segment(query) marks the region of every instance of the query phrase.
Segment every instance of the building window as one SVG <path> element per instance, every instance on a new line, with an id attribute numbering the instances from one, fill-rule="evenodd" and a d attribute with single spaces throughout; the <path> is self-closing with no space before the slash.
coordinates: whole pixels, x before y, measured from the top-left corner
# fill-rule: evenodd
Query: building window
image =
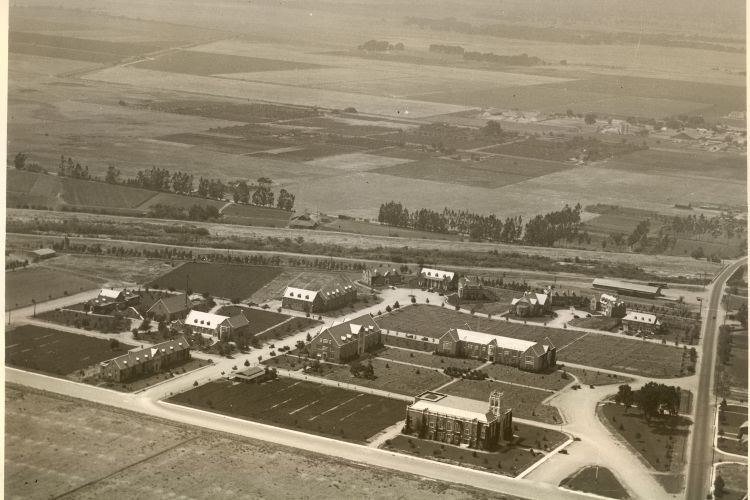
<path id="1" fill-rule="evenodd" d="M 486 435 L 486 428 L 483 427 L 481 431 L 481 438 L 484 439 Z"/>
<path id="2" fill-rule="evenodd" d="M 448 431 L 452 431 L 452 421 L 447 421 L 446 426 L 446 430 Z"/>
<path id="3" fill-rule="evenodd" d="M 435 423 L 433 420 L 431 423 L 430 421 L 429 427 L 432 429 L 436 428 L 435 427 Z"/>

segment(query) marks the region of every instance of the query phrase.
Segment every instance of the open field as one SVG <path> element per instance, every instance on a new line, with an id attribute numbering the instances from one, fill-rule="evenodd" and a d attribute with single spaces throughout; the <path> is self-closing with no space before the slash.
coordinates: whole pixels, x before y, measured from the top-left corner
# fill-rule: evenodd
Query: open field
<path id="1" fill-rule="evenodd" d="M 163 274 L 174 268 L 172 265 L 162 259 L 152 259 L 137 257 L 124 257 L 92 255 L 62 254 L 50 262 L 40 264 L 36 267 L 50 271 L 71 273 L 78 277 L 101 282 L 107 287 L 134 286 L 147 282 L 155 276 Z"/>
<path id="2" fill-rule="evenodd" d="M 227 203 L 222 201 L 191 196 L 187 196 L 170 193 L 166 193 L 160 192 L 149 198 L 144 202 L 136 206 L 140 210 L 145 211 L 158 204 L 181 208 L 188 209 L 194 205 L 204 206 L 213 206 L 219 209 Z"/>
<path id="3" fill-rule="evenodd" d="M 94 364 L 123 354 L 134 346 L 121 343 L 116 351 L 111 348 L 109 341 L 101 339 L 30 325 L 23 325 L 6 332 L 6 363 L 11 366 L 43 372 L 56 376 L 65 376 Z"/>
<path id="4" fill-rule="evenodd" d="M 595 385 L 593 386 L 616 384 L 624 384 L 633 381 L 630 378 L 619 376 L 588 369 L 583 369 L 563 366 L 560 369 L 573 375 L 579 380 L 582 385 Z"/>
<path id="5" fill-rule="evenodd" d="M 556 391 L 561 389 L 567 385 L 573 383 L 573 379 L 570 377 L 563 378 L 562 372 L 558 370 L 540 373 L 524 371 L 514 367 L 498 364 L 492 364 L 482 369 L 487 373 L 489 377 L 500 382 L 506 382 L 531 386 L 551 391 Z"/>
<path id="6" fill-rule="evenodd" d="M 233 497 L 274 498 L 282 485 L 286 496 L 323 500 L 339 495 L 346 498 L 391 498 L 402 495 L 408 498 L 438 497 L 445 500 L 490 499 L 492 494 L 451 484 L 424 480 L 396 472 L 358 465 L 326 456 L 242 438 L 213 433 L 103 406 L 30 390 L 19 386 L 6 387 L 5 409 L 6 414 L 5 435 L 6 444 L 5 498 L 57 497 L 74 490 L 77 498 L 96 499 L 111 497 L 154 497 L 228 498 Z M 101 440 L 118 441 L 118 445 L 103 454 Z M 237 470 L 253 471 L 252 485 Z M 308 481 L 288 481 L 292 478 L 314 478 L 315 487 Z M 204 458 L 199 468 L 195 467 L 196 455 Z M 80 433 L 99 438 L 81 440 Z M 175 470 L 192 472 L 175 476 Z"/>
<path id="7" fill-rule="evenodd" d="M 222 211 L 222 218 L 225 222 L 234 224 L 253 225 L 273 227 L 285 227 L 288 223 L 289 219 L 292 214 L 291 212 L 277 209 L 247 205 L 235 204 L 233 203 Z"/>
<path id="8" fill-rule="evenodd" d="M 662 377 L 675 377 L 680 375 L 683 358 L 683 350 L 675 347 L 658 344 L 642 342 L 624 337 L 616 337 L 501 321 L 474 317 L 446 308 L 424 305 L 416 305 L 402 308 L 389 314 L 378 316 L 375 320 L 382 329 L 411 333 L 419 336 L 436 337 L 443 334 L 450 328 L 467 328 L 492 334 L 527 340 L 543 342 L 547 337 L 558 348 L 557 357 L 559 362 L 569 362 L 630 373 Z"/>
<path id="9" fill-rule="evenodd" d="M 747 465 L 733 463 L 731 464 L 719 464 L 717 468 L 717 475 L 721 476 L 725 483 L 724 493 L 716 496 L 722 500 L 740 500 L 747 495 L 748 487 L 747 476 L 748 470 Z"/>
<path id="10" fill-rule="evenodd" d="M 630 498 L 627 492 L 609 469 L 597 466 L 590 466 L 580 470 L 563 480 L 559 485 L 569 489 L 591 493 L 609 498 L 622 499 Z"/>
<path id="11" fill-rule="evenodd" d="M 39 319 L 53 323 L 105 333 L 116 333 L 131 330 L 131 321 L 125 318 L 105 315 L 88 314 L 81 311 L 58 310 L 44 312 L 37 315 Z"/>
<path id="12" fill-rule="evenodd" d="M 606 168 L 614 169 L 631 172 L 659 174 L 677 177 L 689 177 L 694 176 L 725 180 L 734 183 L 744 183 L 747 176 L 745 156 L 722 153 L 713 153 L 698 151 L 680 152 L 651 149 L 649 150 L 636 152 L 610 160 L 606 164 Z"/>
<path id="13" fill-rule="evenodd" d="M 421 231 L 373 223 L 344 219 L 334 219 L 330 222 L 324 223 L 320 228 L 324 230 L 339 231 L 343 232 L 376 236 L 380 236 L 440 240 L 456 241 L 462 238 L 456 234 L 445 234 L 425 231 Z"/>
<path id="14" fill-rule="evenodd" d="M 201 263 L 186 263 L 181 266 L 153 280 L 149 286 L 166 289 L 172 287 L 178 290 L 184 290 L 188 288 L 198 293 L 206 292 L 217 297 L 246 299 L 281 273 L 281 269 L 270 267 L 215 264 Z"/>
<path id="15" fill-rule="evenodd" d="M 32 301 L 40 302 L 91 289 L 97 288 L 103 280 L 92 277 L 82 277 L 73 273 L 35 266 L 28 268 L 5 272 L 5 309 L 11 309 L 32 304 Z"/>
<path id="16" fill-rule="evenodd" d="M 212 382 L 170 398 L 171 402 L 204 409 L 234 416 L 347 440 L 362 442 L 404 418 L 405 402 L 291 379 L 280 378 L 263 384 L 241 383 L 225 381 Z"/>
<path id="17" fill-rule="evenodd" d="M 232 316 L 241 312 L 246 316 L 250 324 L 247 334 L 254 335 L 263 331 L 269 329 L 286 321 L 292 319 L 293 322 L 304 320 L 314 323 L 306 318 L 298 318 L 275 312 L 259 309 L 236 306 L 224 306 L 215 312 L 218 314 Z"/>
<path id="18" fill-rule="evenodd" d="M 219 74 L 290 70 L 302 70 L 316 68 L 321 66 L 306 63 L 220 54 L 210 54 L 205 52 L 186 50 L 170 52 L 161 56 L 134 64 L 138 68 L 184 74 L 206 76 Z"/>
<path id="19" fill-rule="evenodd" d="M 494 390 L 498 390 L 504 393 L 504 399 L 513 410 L 513 415 L 517 417 L 552 424 L 563 422 L 556 407 L 542 404 L 542 401 L 552 395 L 549 391 L 535 389 L 486 380 L 480 381 L 462 379 L 440 390 L 440 392 L 452 395 L 484 401 L 488 401 L 490 393 Z"/>
<path id="20" fill-rule="evenodd" d="M 372 359 L 371 361 L 374 371 L 375 379 L 357 378 L 352 375 L 347 365 L 342 366 L 326 364 L 324 369 L 323 376 L 328 379 L 350 384 L 357 385 L 410 396 L 415 396 L 427 390 L 434 390 L 452 379 L 437 369 L 422 368 L 395 363 L 390 363 L 380 359 Z"/>
<path id="21" fill-rule="evenodd" d="M 681 473 L 685 463 L 684 457 L 691 424 L 690 420 L 682 416 L 674 417 L 666 416 L 652 419 L 648 424 L 638 409 L 627 411 L 624 406 L 613 404 L 605 404 L 597 410 L 601 419 L 606 421 L 608 426 L 638 452 L 641 457 L 654 469 L 661 472 Z"/>

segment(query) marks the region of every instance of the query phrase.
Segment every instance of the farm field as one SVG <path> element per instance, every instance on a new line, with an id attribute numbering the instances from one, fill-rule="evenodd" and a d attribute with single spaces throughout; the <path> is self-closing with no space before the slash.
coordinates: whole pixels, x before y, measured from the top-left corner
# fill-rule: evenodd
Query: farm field
<path id="1" fill-rule="evenodd" d="M 122 257 L 95 255 L 62 254 L 55 258 L 52 263 L 40 264 L 36 267 L 57 272 L 71 273 L 78 277 L 100 282 L 109 287 L 128 286 L 132 287 L 149 281 L 156 275 L 160 275 L 174 268 L 162 259 L 152 259 L 137 257 Z"/>
<path id="2" fill-rule="evenodd" d="M 668 151 L 657 149 L 651 149 L 644 151 L 637 151 L 606 162 L 605 168 L 621 170 L 631 172 L 660 174 L 682 178 L 703 177 L 718 179 L 734 183 L 745 183 L 747 178 L 746 161 L 744 156 L 721 153 L 713 153 L 697 151 L 684 152 Z"/>
<path id="3" fill-rule="evenodd" d="M 460 379 L 439 391 L 446 394 L 484 401 L 488 401 L 490 393 L 494 390 L 502 391 L 504 399 L 512 409 L 515 417 L 553 424 L 562 422 L 559 412 L 555 407 L 543 404 L 542 401 L 553 395 L 550 391 L 517 386 L 489 380 L 481 381 Z"/>
<path id="4" fill-rule="evenodd" d="M 610 470 L 606 468 L 597 466 L 588 466 L 561 481 L 560 486 L 573 490 L 586 492 L 610 498 L 619 499 L 629 499 L 628 493 Z"/>
<path id="5" fill-rule="evenodd" d="M 321 224 L 320 229 L 324 230 L 337 231 L 375 236 L 414 238 L 432 240 L 440 240 L 457 241 L 462 238 L 456 234 L 446 234 L 424 231 L 413 230 L 411 229 L 345 219 L 333 219 L 333 221 Z"/>
<path id="6" fill-rule="evenodd" d="M 247 419 L 357 442 L 364 442 L 384 429 L 404 418 L 405 406 L 403 401 L 385 398 L 292 379 L 279 378 L 273 381 L 258 384 L 223 381 L 212 382 L 170 398 L 171 402 Z"/>
<path id="7" fill-rule="evenodd" d="M 270 227 L 285 227 L 288 223 L 290 217 L 292 213 L 284 210 L 246 205 L 236 204 L 232 203 L 222 211 L 222 220 L 227 223 L 236 224 L 265 226 Z"/>
<path id="8" fill-rule="evenodd" d="M 293 70 L 303 70 L 317 68 L 322 66 L 301 62 L 297 62 L 222 54 L 212 54 L 199 51 L 182 50 L 170 52 L 161 56 L 134 64 L 138 68 L 169 72 L 204 76 L 235 73 Z"/>
<path id="9" fill-rule="evenodd" d="M 281 269 L 272 267 L 203 263 L 187 263 L 153 280 L 149 285 L 154 288 L 174 288 L 178 290 L 185 290 L 186 286 L 195 292 L 200 293 L 207 292 L 216 297 L 245 299 L 270 282 L 281 273 Z"/>
<path id="10" fill-rule="evenodd" d="M 392 167 L 381 168 L 373 171 L 379 174 L 452 184 L 460 184 L 475 187 L 493 189 L 527 180 L 530 176 L 526 175 L 503 173 L 483 167 L 481 162 L 475 162 L 437 159 L 439 160 L 431 160 L 417 161 Z"/>
<path id="11" fill-rule="evenodd" d="M 120 343 L 118 350 L 111 349 L 109 341 L 105 340 L 32 325 L 23 325 L 6 332 L 5 343 L 5 358 L 8 365 L 23 369 L 43 372 L 59 377 L 63 377 L 97 363 L 123 354 L 136 346 Z"/>
<path id="12" fill-rule="evenodd" d="M 140 210 L 145 211 L 158 204 L 181 208 L 188 209 L 194 205 L 207 206 L 212 206 L 219 209 L 225 205 L 225 201 L 209 199 L 199 197 L 187 196 L 170 193 L 163 193 L 157 193 L 136 207 Z"/>
<path id="13" fill-rule="evenodd" d="M 35 391 L 19 386 L 8 386 L 5 393 L 7 460 L 5 471 L 6 493 L 23 498 L 61 496 L 78 487 L 76 498 L 91 499 L 124 496 L 136 498 L 169 495 L 199 498 L 230 497 L 273 498 L 283 484 L 285 495 L 313 500 L 329 500 L 333 494 L 349 498 L 390 498 L 400 495 L 416 498 L 439 496 L 444 500 L 461 500 L 486 497 L 485 492 L 451 484 L 428 481 L 394 471 L 359 465 L 320 455 L 234 436 L 229 437 L 103 406 Z M 80 433 L 122 442 L 108 453 L 101 454 L 101 440 L 80 438 Z M 301 475 L 323 480 L 328 487 L 310 488 L 310 482 L 288 480 Z M 239 469 L 253 471 L 254 482 L 250 486 L 244 476 L 235 471 Z M 193 470 L 178 481 L 173 476 L 175 470 Z M 205 458 L 200 468 L 195 468 L 195 456 Z M 350 479 L 341 482 L 342 474 Z"/>
<path id="14" fill-rule="evenodd" d="M 641 342 L 623 336 L 623 338 L 544 327 L 477 318 L 445 308 L 425 305 L 412 305 L 377 317 L 376 321 L 383 330 L 394 330 L 419 336 L 435 337 L 440 335 L 450 328 L 467 328 L 467 321 L 471 329 L 497 335 L 527 340 L 543 342 L 547 337 L 557 348 L 557 362 L 567 362 L 643 375 L 661 377 L 675 377 L 680 375 L 683 358 L 683 350 L 675 347 L 658 344 Z"/>
<path id="15" fill-rule="evenodd" d="M 40 302 L 96 288 L 104 281 L 96 277 L 83 277 L 75 273 L 41 267 L 35 266 L 28 268 L 5 272 L 5 306 L 7 310 L 29 305 L 34 301 Z"/>

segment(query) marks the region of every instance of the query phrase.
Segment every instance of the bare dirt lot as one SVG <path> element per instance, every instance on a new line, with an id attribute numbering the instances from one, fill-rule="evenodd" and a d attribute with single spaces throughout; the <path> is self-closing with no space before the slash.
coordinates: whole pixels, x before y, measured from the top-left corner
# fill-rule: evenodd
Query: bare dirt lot
<path id="1" fill-rule="evenodd" d="M 6 438 L 5 497 L 13 500 L 56 497 L 75 490 L 75 498 L 96 499 L 109 497 L 150 498 L 277 498 L 281 487 L 286 497 L 327 500 L 333 497 L 386 499 L 401 496 L 405 498 L 436 497 L 445 500 L 490 499 L 491 495 L 481 491 L 430 481 L 425 481 L 395 472 L 360 466 L 318 455 L 250 440 L 211 433 L 105 407 L 10 385 L 6 390 Z M 104 441 L 115 442 L 116 446 L 101 447 Z M 196 457 L 200 457 L 201 465 L 196 467 Z"/>

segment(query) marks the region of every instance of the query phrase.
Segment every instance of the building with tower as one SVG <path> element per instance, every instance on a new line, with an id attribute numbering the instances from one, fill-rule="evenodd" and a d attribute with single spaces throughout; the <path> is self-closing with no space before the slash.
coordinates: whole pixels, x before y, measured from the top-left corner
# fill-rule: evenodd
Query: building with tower
<path id="1" fill-rule="evenodd" d="M 495 390 L 489 395 L 489 405 L 475 400 L 428 391 L 416 396 L 413 403 L 409 404 L 406 411 L 406 421 L 403 432 L 417 436 L 422 439 L 427 439 L 463 447 L 493 451 L 503 442 L 512 440 L 513 435 L 512 424 L 512 410 L 503 406 L 503 393 Z"/>

